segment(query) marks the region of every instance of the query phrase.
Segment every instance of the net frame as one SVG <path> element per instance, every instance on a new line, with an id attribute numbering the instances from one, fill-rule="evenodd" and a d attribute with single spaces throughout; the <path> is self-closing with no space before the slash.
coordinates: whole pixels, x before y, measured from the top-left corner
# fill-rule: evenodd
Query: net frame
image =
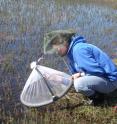
<path id="1" fill-rule="evenodd" d="M 40 104 L 41 103 L 34 104 L 26 102 L 23 98 L 23 91 L 22 92 L 20 96 L 20 99 L 23 104 L 30 107 L 38 107 L 42 106 L 47 105 L 54 102 L 64 96 L 68 91 L 72 85 L 73 84 L 71 79 L 71 81 L 67 87 L 68 88 L 64 90 L 66 91 L 62 92 L 61 96 L 60 94 L 58 95 L 54 95 L 54 94 L 50 88 L 49 89 L 48 83 L 46 79 L 38 68 L 40 67 L 38 66 L 43 67 L 45 66 L 37 65 L 33 70 L 35 69 L 42 77 L 43 81 L 45 81 L 45 83 L 48 88 L 50 92 L 52 97 L 51 96 L 51 100 L 44 102 Z M 25 85 L 24 88 L 23 90 L 25 89 Z M 47 66 L 46 68 L 48 68 Z M 49 69 L 51 69 L 50 67 Z M 63 71 L 62 73 L 64 73 Z"/>

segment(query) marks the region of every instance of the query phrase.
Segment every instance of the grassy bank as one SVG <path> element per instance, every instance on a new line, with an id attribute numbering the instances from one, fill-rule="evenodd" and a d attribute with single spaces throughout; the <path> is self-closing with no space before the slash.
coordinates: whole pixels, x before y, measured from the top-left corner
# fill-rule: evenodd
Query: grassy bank
<path id="1" fill-rule="evenodd" d="M 13 117 L 12 115 L 6 116 L 4 118 L 4 114 L 3 113 L 1 114 L 2 118 L 3 124 L 56 124 L 54 123 L 59 124 L 116 124 L 117 122 L 117 111 L 110 105 L 106 103 L 103 106 L 97 107 L 86 105 L 82 102 L 83 98 L 82 95 L 78 94 L 73 91 L 70 91 L 67 95 L 67 97 L 65 96 L 61 99 L 50 105 L 45 106 L 40 108 L 25 108 L 25 113 L 19 112 L 19 113 L 17 112 Z M 69 96 L 69 100 L 68 98 Z M 111 100 L 112 102 L 112 99 Z"/>

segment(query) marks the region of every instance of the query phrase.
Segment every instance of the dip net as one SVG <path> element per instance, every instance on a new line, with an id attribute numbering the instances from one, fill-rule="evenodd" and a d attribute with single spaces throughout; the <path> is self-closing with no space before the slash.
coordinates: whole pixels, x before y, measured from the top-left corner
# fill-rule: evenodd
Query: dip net
<path id="1" fill-rule="evenodd" d="M 36 65 L 33 69 L 21 93 L 20 98 L 21 101 L 24 105 L 32 107 L 36 107 L 46 105 L 55 101 L 63 96 L 68 91 L 72 84 L 72 80 L 69 75 L 63 72 L 47 67 L 39 65 Z"/>

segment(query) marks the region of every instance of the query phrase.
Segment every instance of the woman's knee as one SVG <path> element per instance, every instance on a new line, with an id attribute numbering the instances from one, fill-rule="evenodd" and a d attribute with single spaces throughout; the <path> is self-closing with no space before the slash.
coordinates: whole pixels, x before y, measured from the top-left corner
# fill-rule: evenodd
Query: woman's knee
<path id="1" fill-rule="evenodd" d="M 77 93 L 78 92 L 82 92 L 84 88 L 84 86 L 82 81 L 79 77 L 78 79 L 74 80 L 74 87 Z"/>

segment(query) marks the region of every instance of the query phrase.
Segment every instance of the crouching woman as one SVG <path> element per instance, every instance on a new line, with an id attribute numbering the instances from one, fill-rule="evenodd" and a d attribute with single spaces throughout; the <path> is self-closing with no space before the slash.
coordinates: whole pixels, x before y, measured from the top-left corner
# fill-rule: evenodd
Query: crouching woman
<path id="1" fill-rule="evenodd" d="M 102 103 L 104 100 L 104 94 L 107 94 L 117 89 L 117 69 L 114 63 L 113 62 L 106 53 L 99 48 L 94 45 L 87 43 L 87 42 L 84 37 L 83 37 L 76 33 L 69 31 L 65 30 L 62 30 L 58 31 L 54 31 L 51 33 L 46 34 L 51 37 L 49 43 L 50 46 L 62 57 L 67 56 L 69 63 L 69 67 L 72 72 L 72 77 L 74 81 L 74 86 L 76 91 L 85 95 L 86 96 L 87 96 L 92 100 L 94 105 Z"/>

